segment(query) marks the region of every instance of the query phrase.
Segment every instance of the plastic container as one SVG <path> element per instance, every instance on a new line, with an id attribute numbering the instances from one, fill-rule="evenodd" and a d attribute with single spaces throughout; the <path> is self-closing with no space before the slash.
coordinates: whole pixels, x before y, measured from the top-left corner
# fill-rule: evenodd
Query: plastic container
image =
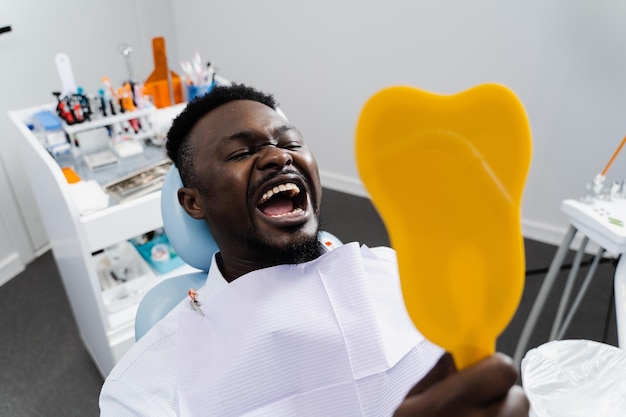
<path id="1" fill-rule="evenodd" d="M 199 97 L 208 93 L 213 90 L 214 83 L 210 84 L 196 85 L 187 85 L 187 91 L 188 101 L 191 101 L 198 97 Z"/>
<path id="2" fill-rule="evenodd" d="M 125 241 L 107 248 L 102 252 L 93 256 L 100 282 L 104 304 L 110 314 L 137 304 L 146 292 L 157 283 L 158 279 L 130 242 Z"/>
<path id="3" fill-rule="evenodd" d="M 51 111 L 47 110 L 43 110 L 33 114 L 33 127 L 36 135 L 42 144 L 52 156 L 56 158 L 71 155 L 71 146 L 63 129 L 61 119 Z"/>

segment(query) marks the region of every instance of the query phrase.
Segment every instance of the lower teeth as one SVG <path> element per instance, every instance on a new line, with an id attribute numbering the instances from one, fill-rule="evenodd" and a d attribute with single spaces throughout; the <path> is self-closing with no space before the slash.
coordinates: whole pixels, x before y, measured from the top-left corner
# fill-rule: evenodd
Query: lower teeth
<path id="1" fill-rule="evenodd" d="M 297 208 L 290 212 L 278 215 L 270 216 L 276 218 L 293 215 L 297 215 L 302 213 L 303 211 L 301 208 Z"/>

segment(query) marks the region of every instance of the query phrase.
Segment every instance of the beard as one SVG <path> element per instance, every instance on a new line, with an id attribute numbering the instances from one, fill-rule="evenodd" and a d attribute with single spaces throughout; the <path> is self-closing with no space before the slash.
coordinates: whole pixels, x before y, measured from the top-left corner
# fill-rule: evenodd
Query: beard
<path id="1" fill-rule="evenodd" d="M 290 241 L 282 243 L 274 242 L 269 242 L 257 233 L 255 229 L 248 232 L 247 246 L 265 255 L 272 265 L 287 264 L 298 264 L 307 262 L 315 259 L 325 252 L 325 251 L 319 239 L 321 228 L 321 222 L 319 222 L 316 233 L 312 236 L 306 236 L 301 230 L 294 229 Z"/>

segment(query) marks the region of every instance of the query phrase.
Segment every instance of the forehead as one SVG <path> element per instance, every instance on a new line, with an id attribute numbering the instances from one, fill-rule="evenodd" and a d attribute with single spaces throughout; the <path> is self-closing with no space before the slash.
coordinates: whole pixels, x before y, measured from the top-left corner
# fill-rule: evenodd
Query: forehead
<path id="1" fill-rule="evenodd" d="M 273 109 L 261 103 L 250 100 L 235 100 L 220 106 L 211 111 L 200 119 L 191 131 L 190 139 L 195 142 L 201 141 L 202 144 L 216 143 L 244 131 L 248 131 L 272 129 L 289 123 Z"/>

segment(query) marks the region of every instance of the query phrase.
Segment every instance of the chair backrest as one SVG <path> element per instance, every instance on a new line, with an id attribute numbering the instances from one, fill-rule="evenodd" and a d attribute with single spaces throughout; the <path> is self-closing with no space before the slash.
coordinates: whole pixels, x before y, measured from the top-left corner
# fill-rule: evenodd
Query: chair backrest
<path id="1" fill-rule="evenodd" d="M 163 221 L 163 226 L 170 243 L 179 256 L 189 265 L 199 270 L 199 272 L 184 274 L 164 280 L 148 291 L 139 304 L 135 322 L 135 339 L 139 340 L 148 330 L 185 298 L 190 288 L 198 288 L 204 285 L 212 260 L 213 254 L 218 251 L 217 245 L 204 221 L 191 218 L 179 204 L 177 194 L 182 185 L 178 169 L 173 164 L 165 177 L 161 193 L 161 206 Z M 330 250 L 343 244 L 336 236 L 324 231 L 320 235 L 320 242 Z"/>
<path id="2" fill-rule="evenodd" d="M 165 233 L 178 255 L 188 264 L 201 270 L 208 271 L 211 264 L 212 254 L 218 251 L 217 245 L 205 222 L 201 220 L 194 219 L 187 214 L 178 202 L 178 190 L 183 186 L 178 169 L 172 165 L 165 177 L 161 193 L 161 208 Z"/>
<path id="3" fill-rule="evenodd" d="M 218 249 L 217 245 L 204 221 L 191 218 L 180 206 L 177 195 L 178 189 L 182 187 L 182 182 L 177 168 L 172 165 L 166 175 L 161 192 L 161 208 L 163 220 L 163 226 L 170 243 L 178 255 L 189 265 L 200 270 L 197 272 L 184 274 L 170 278 L 164 280 L 148 291 L 138 306 L 135 323 L 135 339 L 139 340 L 154 324 L 164 317 L 175 306 L 183 300 L 190 288 L 198 288 L 204 285 L 213 255 Z"/>

